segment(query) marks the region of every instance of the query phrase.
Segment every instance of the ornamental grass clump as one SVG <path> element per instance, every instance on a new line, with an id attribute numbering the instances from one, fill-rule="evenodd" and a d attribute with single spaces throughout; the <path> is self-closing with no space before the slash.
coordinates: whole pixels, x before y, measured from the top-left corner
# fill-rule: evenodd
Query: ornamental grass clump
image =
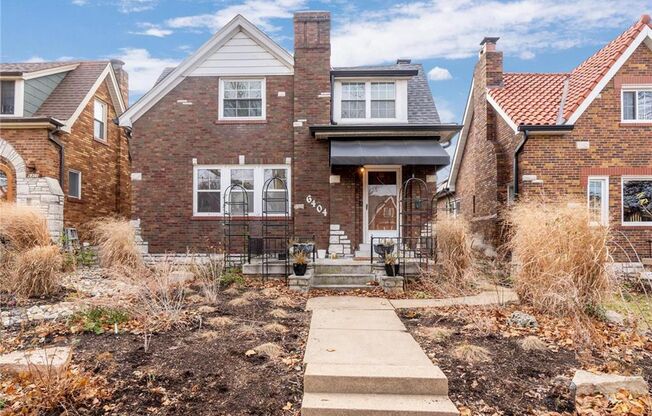
<path id="1" fill-rule="evenodd" d="M 60 287 L 60 280 L 61 272 L 64 266 L 63 257 L 59 248 L 54 245 L 47 245 L 45 246 L 36 246 L 19 253 L 14 256 L 10 263 L 8 274 L 8 284 L 10 292 L 21 297 L 38 297 L 51 295 L 57 292 Z"/>
<path id="2" fill-rule="evenodd" d="M 20 206 L 13 203 L 0 203 L 0 241 L 4 241 L 7 249 L 17 253 L 37 246 L 47 246 L 52 244 L 51 236 L 47 226 L 46 218 L 37 210 L 31 207 L 25 206 Z"/>
<path id="3" fill-rule="evenodd" d="M 516 264 L 514 279 L 515 287 L 521 301 L 532 305 L 537 312 L 550 314 L 562 317 L 580 318 L 590 316 L 593 311 L 600 310 L 602 302 L 610 292 L 612 280 L 607 268 L 610 257 L 608 253 L 609 230 L 607 227 L 591 224 L 589 214 L 584 204 L 559 203 L 540 201 L 524 201 L 515 205 L 508 214 L 508 223 L 511 235 L 509 246 Z"/>
<path id="4" fill-rule="evenodd" d="M 91 222 L 89 225 L 93 242 L 97 246 L 100 265 L 107 268 L 117 268 L 129 270 L 140 270 L 143 266 L 143 262 L 141 254 L 136 244 L 135 237 L 135 230 L 128 220 L 111 217 L 106 217 Z"/>
<path id="5" fill-rule="evenodd" d="M 444 273 L 453 281 L 464 283 L 470 278 L 473 258 L 471 245 L 472 239 L 468 221 L 461 217 L 444 216 L 435 223 L 434 230 L 437 236 L 438 262 L 442 268 Z"/>

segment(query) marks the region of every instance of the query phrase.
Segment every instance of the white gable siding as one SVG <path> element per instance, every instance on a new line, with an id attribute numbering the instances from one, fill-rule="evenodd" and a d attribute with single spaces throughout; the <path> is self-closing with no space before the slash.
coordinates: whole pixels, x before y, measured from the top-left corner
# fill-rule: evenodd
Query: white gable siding
<path id="1" fill-rule="evenodd" d="M 239 75 L 292 75 L 292 69 L 287 66 L 241 30 L 237 33 L 215 52 L 209 56 L 188 75 L 193 76 Z"/>

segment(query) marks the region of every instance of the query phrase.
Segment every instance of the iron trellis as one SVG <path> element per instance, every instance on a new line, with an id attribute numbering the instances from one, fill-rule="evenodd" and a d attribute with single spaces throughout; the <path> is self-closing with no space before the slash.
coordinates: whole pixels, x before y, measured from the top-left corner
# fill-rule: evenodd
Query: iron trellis
<path id="1" fill-rule="evenodd" d="M 224 257 L 226 267 L 240 267 L 246 262 L 248 250 L 247 247 L 249 235 L 249 222 L 248 218 L 249 208 L 249 203 L 246 189 L 241 184 L 232 184 L 224 191 L 223 214 Z"/>
<path id="2" fill-rule="evenodd" d="M 399 249 L 400 253 L 399 258 L 400 269 L 405 277 L 406 284 L 409 274 L 413 275 L 406 266 L 408 259 L 414 259 L 419 269 L 428 269 L 431 261 L 434 257 L 434 246 L 432 230 L 433 212 L 433 200 L 425 180 L 413 177 L 405 181 L 401 189 L 400 202 L 401 211 L 399 215 Z"/>
<path id="3" fill-rule="evenodd" d="M 273 176 L 265 181 L 263 186 L 262 201 L 262 241 L 263 245 L 262 260 L 262 277 L 263 281 L 267 280 L 271 274 L 277 274 L 271 272 L 271 266 L 282 261 L 283 266 L 283 275 L 287 282 L 289 274 L 289 261 L 288 242 L 290 238 L 289 203 L 289 193 L 285 179 L 278 176 Z"/>

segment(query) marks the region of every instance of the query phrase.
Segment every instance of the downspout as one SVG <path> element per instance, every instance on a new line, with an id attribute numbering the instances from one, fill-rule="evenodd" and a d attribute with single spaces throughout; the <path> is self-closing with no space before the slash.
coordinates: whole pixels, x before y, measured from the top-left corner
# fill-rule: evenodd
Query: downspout
<path id="1" fill-rule="evenodd" d="M 523 130 L 523 138 L 516 148 L 514 152 L 513 161 L 513 181 L 514 197 L 517 198 L 519 191 L 519 183 L 518 178 L 519 174 L 518 163 L 519 156 L 522 151 L 525 144 L 529 138 L 527 130 Z"/>
<path id="2" fill-rule="evenodd" d="M 58 133 L 63 131 L 58 127 L 53 130 L 48 130 L 48 139 L 58 147 L 59 151 L 59 184 L 63 190 L 64 184 L 64 180 L 65 168 L 64 164 L 65 158 L 65 154 L 64 145 L 56 135 Z"/>

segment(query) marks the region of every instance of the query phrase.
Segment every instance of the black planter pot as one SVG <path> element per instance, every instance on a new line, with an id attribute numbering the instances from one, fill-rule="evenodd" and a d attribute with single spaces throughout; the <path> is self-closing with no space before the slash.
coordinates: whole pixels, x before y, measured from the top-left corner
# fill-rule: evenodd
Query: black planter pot
<path id="1" fill-rule="evenodd" d="M 399 274 L 399 265 L 397 264 L 385 264 L 385 270 L 387 275 L 391 277 L 398 276 Z"/>
<path id="2" fill-rule="evenodd" d="M 375 253 L 379 255 L 380 257 L 384 259 L 386 255 L 392 253 L 394 250 L 395 245 L 376 244 L 375 243 L 374 248 Z"/>
<path id="3" fill-rule="evenodd" d="M 307 270 L 307 264 L 295 264 L 297 263 L 293 264 L 293 270 L 295 275 L 298 276 L 304 276 Z"/>

